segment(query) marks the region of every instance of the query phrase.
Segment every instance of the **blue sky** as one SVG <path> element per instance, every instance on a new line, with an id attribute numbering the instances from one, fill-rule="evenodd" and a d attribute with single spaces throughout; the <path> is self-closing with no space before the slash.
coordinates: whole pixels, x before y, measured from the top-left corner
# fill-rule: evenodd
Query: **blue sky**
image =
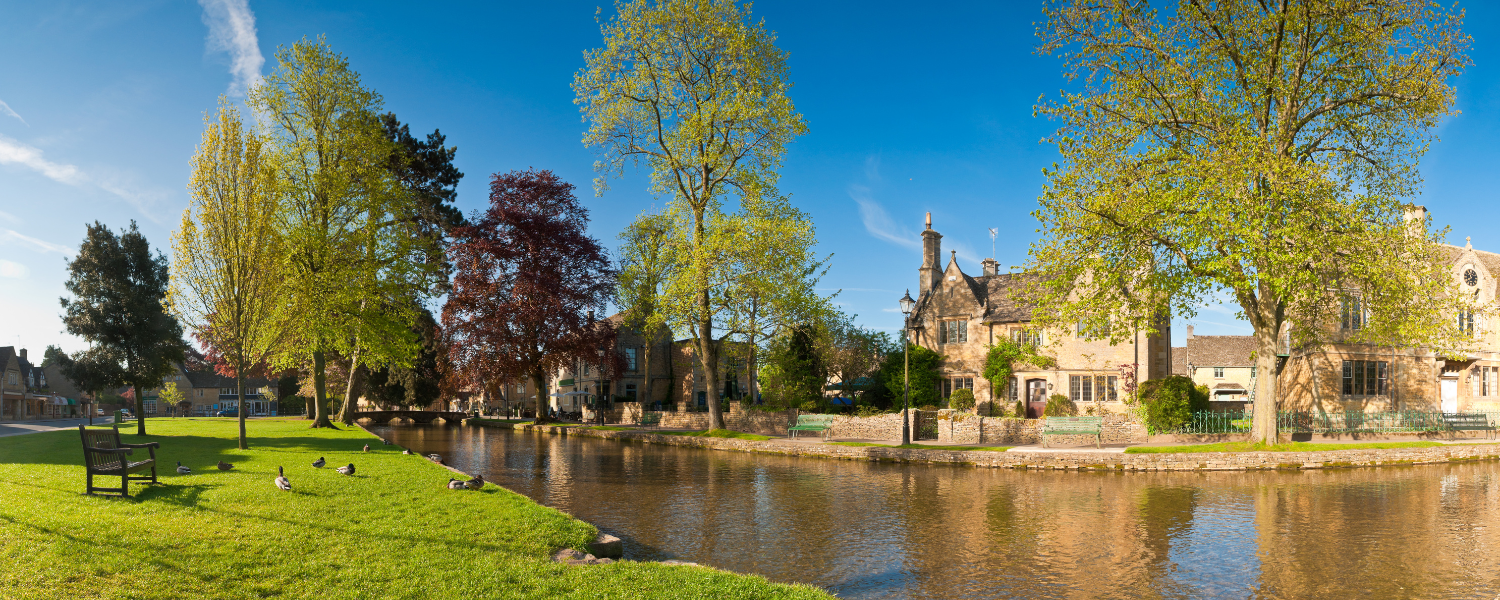
<path id="1" fill-rule="evenodd" d="M 118 228 L 135 219 L 154 246 L 165 250 L 187 200 L 188 161 L 201 134 L 203 114 L 258 73 L 270 73 L 276 47 L 323 33 L 414 133 L 442 129 L 465 174 L 458 201 L 466 213 L 482 206 L 488 174 L 531 167 L 551 169 L 578 187 L 578 195 L 592 211 L 592 233 L 610 246 L 629 219 L 653 204 L 640 173 L 618 182 L 601 198 L 591 193 L 593 154 L 580 144 L 583 128 L 569 85 L 586 49 L 598 46 L 597 2 L 439 3 L 225 2 L 24 2 L 0 0 L 0 129 L 0 345 L 79 349 L 83 343 L 62 333 L 57 297 L 64 295 L 65 261 L 95 219 Z M 1034 102 L 1064 86 L 1059 60 L 1034 54 L 1038 2 L 973 3 L 938 6 L 869 2 L 797 2 L 762 0 L 753 7 L 790 54 L 791 95 L 811 130 L 791 146 L 782 171 L 782 189 L 815 218 L 822 252 L 835 255 L 824 287 L 844 290 L 837 300 L 867 326 L 894 331 L 901 326 L 895 300 L 915 284 L 922 216 L 927 211 L 966 271 L 977 274 L 979 260 L 991 254 L 990 226 L 1000 230 L 993 254 L 1006 266 L 1023 264 L 1037 224 L 1030 214 L 1055 151 L 1039 142 L 1052 127 L 1031 114 Z M 1500 204 L 1494 201 L 1500 105 L 1495 43 L 1500 14 L 1492 5 L 1466 5 L 1475 65 L 1457 81 L 1460 114 L 1446 122 L 1422 166 L 1426 181 L 1423 199 L 1439 225 L 1453 226 L 1451 241 L 1500 250 Z M 1209 307 L 1194 320 L 1199 334 L 1248 334 L 1229 309 Z M 1180 345 L 1184 321 L 1177 318 L 1174 337 Z"/>

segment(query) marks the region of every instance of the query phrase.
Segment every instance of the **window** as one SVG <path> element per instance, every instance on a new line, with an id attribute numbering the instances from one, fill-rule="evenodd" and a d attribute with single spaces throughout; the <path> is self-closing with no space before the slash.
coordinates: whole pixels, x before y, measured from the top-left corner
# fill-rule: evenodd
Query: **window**
<path id="1" fill-rule="evenodd" d="M 637 386 L 633 383 L 627 383 L 624 387 L 624 395 L 632 401 L 637 401 Z"/>
<path id="2" fill-rule="evenodd" d="M 200 398 L 203 397 L 203 391 L 201 388 L 195 390 L 195 396 Z"/>
<path id="3" fill-rule="evenodd" d="M 1032 329 L 1014 329 L 1012 332 L 1012 340 L 1017 343 L 1022 345 L 1035 347 L 1043 345 L 1043 340 L 1040 332 Z"/>
<path id="4" fill-rule="evenodd" d="M 1387 363 L 1383 361 L 1345 360 L 1343 364 L 1343 394 L 1362 396 L 1386 394 L 1387 369 Z"/>
<path id="5" fill-rule="evenodd" d="M 1016 377 L 1012 377 L 1009 382 L 1008 389 L 1009 387 L 1009 400 L 1013 403 L 1018 401 L 1019 397 L 1019 379 Z"/>
<path id="6" fill-rule="evenodd" d="M 1352 333 L 1362 328 L 1364 323 L 1364 314 L 1359 298 L 1347 297 L 1343 301 L 1341 315 L 1342 324 L 1341 325 L 1343 331 Z"/>
<path id="7" fill-rule="evenodd" d="M 958 343 L 964 343 L 968 341 L 967 336 L 967 320 L 955 320 L 949 321 L 939 322 L 939 344 Z"/>
<path id="8" fill-rule="evenodd" d="M 1475 314 L 1473 310 L 1467 309 L 1463 309 L 1459 311 L 1457 318 L 1457 327 L 1460 332 L 1467 335 L 1473 335 L 1474 331 Z"/>
<path id="9" fill-rule="evenodd" d="M 1076 333 L 1078 338 L 1085 339 L 1102 339 L 1108 336 L 1109 322 L 1091 324 L 1080 318 L 1076 325 Z"/>
<path id="10" fill-rule="evenodd" d="M 1075 402 L 1113 402 L 1118 400 L 1117 386 L 1118 376 L 1092 375 L 1071 375 L 1069 379 L 1070 387 L 1069 399 Z"/>
<path id="11" fill-rule="evenodd" d="M 1476 367 L 1476 371 L 1474 379 L 1475 392 L 1475 396 L 1490 397 L 1500 395 L 1500 390 L 1497 390 L 1497 380 L 1500 380 L 1500 367 L 1486 366 Z"/>
<path id="12" fill-rule="evenodd" d="M 948 398 L 951 396 L 952 392 L 958 389 L 968 389 L 972 390 L 974 386 L 972 377 L 956 377 L 954 378 L 948 378 L 940 381 L 940 389 L 941 397 Z"/>
<path id="13" fill-rule="evenodd" d="M 633 372 L 637 370 L 637 348 L 624 348 L 624 354 L 626 370 Z"/>
<path id="14" fill-rule="evenodd" d="M 1220 379 L 1224 378 L 1224 367 L 1214 367 L 1213 369 L 1214 379 Z"/>
<path id="15" fill-rule="evenodd" d="M 8 377 L 7 379 L 9 385 L 17 385 L 17 373 L 13 371 L 7 373 Z"/>

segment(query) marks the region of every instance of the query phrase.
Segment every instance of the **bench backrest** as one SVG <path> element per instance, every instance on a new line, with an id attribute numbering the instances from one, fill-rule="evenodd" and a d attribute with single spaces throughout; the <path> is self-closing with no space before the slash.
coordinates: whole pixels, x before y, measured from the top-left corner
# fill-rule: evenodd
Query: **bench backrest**
<path id="1" fill-rule="evenodd" d="M 1076 424 L 1093 426 L 1102 424 L 1104 418 L 1096 416 L 1074 416 L 1072 417 L 1047 417 L 1047 425 L 1059 425 Z"/>
<path id="2" fill-rule="evenodd" d="M 823 415 L 809 414 L 807 415 L 798 415 L 796 425 L 801 426 L 805 425 L 818 426 L 826 426 L 831 424 L 834 418 L 834 415 Z"/>
<path id="3" fill-rule="evenodd" d="M 647 413 L 643 413 L 639 419 L 639 422 L 643 424 L 648 424 L 659 423 L 661 419 L 661 413 L 648 412 Z"/>
<path id="4" fill-rule="evenodd" d="M 122 448 L 118 430 L 113 428 L 107 429 L 88 429 L 81 425 L 79 426 L 84 450 L 86 467 L 93 469 L 118 469 L 124 466 L 124 456 L 119 454 L 94 452 L 90 451 L 91 448 L 116 449 Z"/>
<path id="5" fill-rule="evenodd" d="M 1473 425 L 1488 425 L 1488 415 L 1480 414 L 1453 413 L 1443 413 L 1443 420 L 1450 424 Z"/>

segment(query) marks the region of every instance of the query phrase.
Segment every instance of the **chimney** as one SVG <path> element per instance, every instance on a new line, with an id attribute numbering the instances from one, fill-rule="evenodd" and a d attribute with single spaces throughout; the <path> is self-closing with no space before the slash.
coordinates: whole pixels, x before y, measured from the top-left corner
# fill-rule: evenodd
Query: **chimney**
<path id="1" fill-rule="evenodd" d="M 929 211 L 926 215 L 926 229 L 922 232 L 923 244 L 923 263 L 919 270 L 919 285 L 920 295 L 925 295 L 935 287 L 941 279 L 943 271 L 940 261 L 941 249 L 941 234 L 931 229 L 931 215 Z"/>
<path id="2" fill-rule="evenodd" d="M 1417 205 L 1410 205 L 1403 211 L 1403 221 L 1407 228 L 1408 235 L 1415 236 L 1425 236 L 1426 230 L 1426 221 L 1428 216 L 1428 212 L 1425 206 Z"/>
<path id="3" fill-rule="evenodd" d="M 27 349 L 21 348 L 19 351 L 19 355 L 20 361 L 24 362 L 27 361 Z"/>
<path id="4" fill-rule="evenodd" d="M 991 276 L 998 275 L 998 269 L 999 265 L 998 261 L 992 258 L 987 258 L 981 262 L 982 270 L 984 276 Z"/>
<path id="5" fill-rule="evenodd" d="M 1185 338 L 1188 340 L 1194 339 L 1194 326 L 1190 324 L 1186 326 L 1186 334 Z"/>

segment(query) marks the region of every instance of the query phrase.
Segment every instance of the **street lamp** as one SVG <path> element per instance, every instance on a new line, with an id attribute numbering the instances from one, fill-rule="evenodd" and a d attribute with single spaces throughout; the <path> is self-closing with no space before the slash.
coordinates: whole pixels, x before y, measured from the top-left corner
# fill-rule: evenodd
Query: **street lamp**
<path id="1" fill-rule="evenodd" d="M 909 288 L 899 302 L 901 311 L 904 317 L 902 335 L 904 366 L 903 384 L 904 392 L 904 397 L 902 431 L 902 446 L 911 444 L 909 409 L 909 340 L 910 316 L 914 308 L 915 301 L 909 296 Z"/>

